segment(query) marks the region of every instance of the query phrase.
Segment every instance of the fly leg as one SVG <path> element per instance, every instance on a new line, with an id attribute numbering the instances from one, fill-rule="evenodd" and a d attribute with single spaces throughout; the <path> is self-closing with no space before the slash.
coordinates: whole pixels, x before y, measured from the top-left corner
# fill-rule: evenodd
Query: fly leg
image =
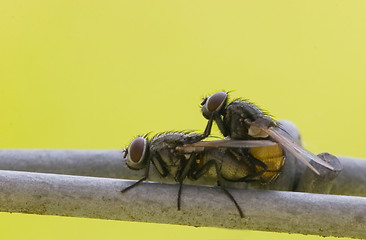
<path id="1" fill-rule="evenodd" d="M 250 182 L 255 182 L 259 181 L 262 183 L 268 183 L 275 179 L 282 170 L 281 168 L 276 170 L 269 170 L 267 164 L 266 164 L 262 161 L 256 158 L 249 153 L 247 156 L 247 161 L 249 161 L 254 167 L 254 171 L 246 176 L 242 178 L 235 180 L 235 182 L 241 182 L 241 181 L 249 183 Z M 262 175 L 265 173 L 274 173 L 273 177 L 269 177 L 265 175 Z M 257 170 L 258 167 L 260 167 L 260 170 Z"/>
<path id="2" fill-rule="evenodd" d="M 224 124 L 224 123 L 219 113 L 215 112 L 213 112 L 206 126 L 204 133 L 205 136 L 208 137 L 210 135 L 213 122 L 214 121 L 215 121 L 221 133 L 226 137 L 228 136 L 228 131 Z"/>
<path id="3" fill-rule="evenodd" d="M 245 162 L 248 166 L 250 169 L 249 174 L 241 178 L 233 180 L 234 179 L 224 179 L 231 182 L 247 182 L 255 181 L 259 180 L 255 178 L 262 175 L 264 172 L 268 171 L 268 167 L 266 164 L 252 156 L 248 150 L 246 149 L 239 149 L 237 150 L 229 149 L 229 153 L 239 161 L 241 162 Z M 257 171 L 257 166 L 263 168 L 259 171 Z"/>
<path id="4" fill-rule="evenodd" d="M 223 178 L 217 162 L 214 160 L 209 160 L 208 162 L 203 165 L 201 169 L 196 172 L 193 172 L 191 176 L 193 179 L 197 179 L 199 178 L 207 172 L 214 166 L 216 170 L 217 178 L 218 176 L 218 184 L 223 191 L 230 199 L 235 205 L 239 213 L 241 218 L 244 218 L 244 215 L 240 207 L 232 195 L 227 191 L 225 187 L 222 183 L 224 179 Z"/>
<path id="5" fill-rule="evenodd" d="M 247 160 L 251 162 L 254 166 L 256 169 L 256 166 L 258 166 L 262 168 L 261 170 L 257 171 L 255 170 L 255 172 L 251 174 L 249 174 L 243 178 L 239 179 L 239 180 L 248 182 L 252 181 L 256 181 L 258 179 L 254 179 L 257 177 L 262 175 L 263 173 L 268 171 L 268 166 L 263 162 L 259 160 L 254 157 L 249 153 L 246 157 L 247 157 Z"/>
<path id="6" fill-rule="evenodd" d="M 154 165 L 157 170 L 162 177 L 164 177 L 169 173 L 164 165 L 164 163 L 159 154 L 154 151 L 152 151 L 151 154 L 152 156 L 151 161 Z M 145 172 L 143 177 L 133 184 L 126 188 L 120 191 L 123 193 L 124 193 L 132 188 L 136 186 L 147 179 L 149 174 L 150 164 L 150 160 L 149 160 L 146 167 L 145 168 Z"/>
<path id="7" fill-rule="evenodd" d="M 179 183 L 179 187 L 177 203 L 178 210 L 181 210 L 181 195 L 183 183 L 184 180 L 187 176 L 190 170 L 192 165 L 195 161 L 197 157 L 197 155 L 193 153 L 190 157 L 186 165 L 185 166 L 177 179 L 177 180 Z"/>
<path id="8" fill-rule="evenodd" d="M 195 143 L 202 140 L 206 138 L 210 135 L 212 127 L 213 122 L 215 121 L 217 124 L 221 132 L 225 137 L 228 136 L 228 132 L 220 116 L 217 112 L 213 112 L 207 124 L 203 134 L 191 134 L 186 137 L 186 141 L 185 142 L 186 144 L 190 144 Z"/>
<path id="9" fill-rule="evenodd" d="M 223 135 L 225 137 L 227 137 L 229 134 L 228 130 L 225 125 L 219 113 L 215 112 L 213 113 L 214 119 L 214 120 L 216 123 L 220 131 Z"/>
<path id="10" fill-rule="evenodd" d="M 210 135 L 212 127 L 213 121 L 213 116 L 212 114 L 207 124 L 203 135 L 207 137 Z"/>
<path id="11" fill-rule="evenodd" d="M 145 169 L 145 173 L 143 177 L 133 184 L 128 187 L 127 187 L 122 190 L 121 189 L 121 193 L 124 193 L 132 188 L 136 186 L 140 183 L 144 181 L 148 178 L 150 165 L 150 161 L 149 160 Z"/>

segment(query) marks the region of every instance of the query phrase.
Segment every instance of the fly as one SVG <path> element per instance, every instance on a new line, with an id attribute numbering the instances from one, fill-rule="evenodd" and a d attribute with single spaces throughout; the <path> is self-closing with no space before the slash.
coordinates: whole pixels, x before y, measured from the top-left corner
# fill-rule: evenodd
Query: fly
<path id="1" fill-rule="evenodd" d="M 223 181 L 240 182 L 259 181 L 264 182 L 268 182 L 275 178 L 279 173 L 282 166 L 284 161 L 282 150 L 275 142 L 264 140 L 244 141 L 246 140 L 233 140 L 201 141 L 209 135 L 205 134 L 193 134 L 182 132 L 168 132 L 156 136 L 149 140 L 146 136 L 142 137 L 138 137 L 133 140 L 125 151 L 124 155 L 128 167 L 134 170 L 145 169 L 145 173 L 143 177 L 133 184 L 121 191 L 123 193 L 134 187 L 148 178 L 150 165 L 152 163 L 160 175 L 164 177 L 171 175 L 179 185 L 178 197 L 177 201 L 178 211 L 181 207 L 181 194 L 183 182 L 186 177 L 196 180 L 211 170 L 215 172 L 218 184 L 235 205 L 241 217 L 244 217 L 242 210 L 232 195 L 226 189 Z M 273 169 L 269 169 L 269 164 L 258 159 L 250 151 L 257 149 L 263 149 L 259 152 L 268 147 L 281 149 L 277 157 L 282 158 L 282 165 L 276 160 L 277 165 Z M 264 175 L 268 172 L 268 176 Z"/>
<path id="2" fill-rule="evenodd" d="M 302 147 L 290 139 L 285 136 L 274 127 L 280 127 L 270 116 L 253 104 L 248 102 L 247 100 L 235 100 L 228 104 L 228 93 L 224 92 L 218 92 L 206 98 L 201 102 L 203 116 L 208 120 L 205 133 L 209 135 L 210 133 L 213 121 L 218 125 L 219 129 L 224 136 L 228 136 L 232 139 L 251 140 L 262 139 L 272 139 L 276 142 L 283 148 L 294 154 L 296 158 L 300 160 L 305 164 L 313 171 L 317 174 L 320 175 L 319 171 L 314 168 L 308 161 L 312 160 L 321 165 L 329 169 L 334 170 L 334 168 L 317 156 Z"/>

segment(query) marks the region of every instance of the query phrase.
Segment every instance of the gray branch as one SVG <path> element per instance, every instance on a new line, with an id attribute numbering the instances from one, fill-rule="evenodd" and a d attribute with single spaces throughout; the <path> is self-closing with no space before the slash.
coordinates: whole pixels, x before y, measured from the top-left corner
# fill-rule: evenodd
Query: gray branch
<path id="1" fill-rule="evenodd" d="M 184 185 L 182 197 L 182 210 L 178 212 L 176 206 L 178 185 L 174 184 L 154 183 L 144 183 L 134 189 L 122 194 L 120 190 L 130 185 L 131 181 L 108 178 L 101 178 L 24 172 L 10 171 L 0 171 L 0 211 L 55 215 L 148 222 L 178 224 L 194 226 L 219 227 L 308 234 L 315 234 L 323 236 L 366 238 L 366 198 L 360 197 L 277 191 L 229 189 L 244 211 L 245 218 L 241 220 L 234 205 L 219 188 L 189 185 Z"/>
<path id="2" fill-rule="evenodd" d="M 4 149 L 0 151 L 0 169 L 5 170 L 51 173 L 73 175 L 113 178 L 137 180 L 144 174 L 144 170 L 134 171 L 128 168 L 124 162 L 122 150 L 62 150 L 20 149 L 8 150 Z M 366 162 L 365 160 L 348 157 L 338 157 L 343 167 L 343 169 L 334 182 L 329 192 L 331 194 L 362 196 L 366 196 Z M 288 169 L 281 174 L 279 181 L 283 180 L 279 186 L 263 186 L 253 183 L 248 186 L 245 184 L 227 184 L 231 187 L 238 188 L 262 188 L 279 190 L 297 190 L 292 188 L 293 183 L 289 183 L 287 174 L 292 168 Z M 208 175 L 196 181 L 185 180 L 185 183 L 207 185 L 215 185 L 216 181 L 215 176 Z M 152 166 L 150 170 L 149 180 L 151 181 L 175 183 L 174 179 L 167 177 L 163 179 Z M 287 162 L 291 163 L 292 159 L 288 156 Z"/>

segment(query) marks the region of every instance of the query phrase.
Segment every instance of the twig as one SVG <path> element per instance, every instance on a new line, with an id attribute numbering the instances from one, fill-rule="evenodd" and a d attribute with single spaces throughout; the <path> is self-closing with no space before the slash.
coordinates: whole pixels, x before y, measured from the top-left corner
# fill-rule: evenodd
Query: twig
<path id="1" fill-rule="evenodd" d="M 184 185 L 182 197 L 182 211 L 177 211 L 176 205 L 178 184 L 145 183 L 123 194 L 119 191 L 129 185 L 131 181 L 107 178 L 100 178 L 23 172 L 9 171 L 0 171 L 0 211 L 69 216 L 149 222 L 232 228 L 308 234 L 315 234 L 323 236 L 366 238 L 366 198 L 358 197 L 278 191 L 248 190 L 229 189 L 244 211 L 245 218 L 241 219 L 233 204 L 219 188 Z"/>
<path id="2" fill-rule="evenodd" d="M 59 150 L 27 149 L 4 149 L 0 151 L 0 169 L 5 170 L 25 171 L 74 175 L 113 178 L 138 180 L 144 174 L 144 170 L 136 171 L 127 168 L 123 158 L 122 150 Z M 366 196 L 366 160 L 348 157 L 338 157 L 343 167 L 342 171 L 333 183 L 329 193 L 334 194 L 362 196 Z M 289 165 L 290 170 L 286 170 L 281 175 L 277 185 L 260 185 L 253 183 L 248 186 L 245 184 L 228 184 L 228 186 L 236 188 L 262 188 L 278 190 L 294 190 L 293 186 L 297 184 L 292 182 L 291 171 L 292 167 Z M 150 167 L 149 181 L 168 182 L 174 183 L 176 181 L 170 177 L 163 178 L 157 173 L 154 167 Z M 185 183 L 194 184 L 211 185 L 216 185 L 216 177 L 208 175 L 196 181 L 185 180 Z M 295 161 L 288 156 L 287 162 Z"/>

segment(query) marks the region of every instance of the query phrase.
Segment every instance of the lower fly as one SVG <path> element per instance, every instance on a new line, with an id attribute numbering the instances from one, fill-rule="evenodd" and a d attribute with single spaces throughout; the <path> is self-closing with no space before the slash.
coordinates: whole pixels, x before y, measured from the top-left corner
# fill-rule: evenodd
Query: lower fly
<path id="1" fill-rule="evenodd" d="M 184 179 L 188 178 L 194 180 L 198 179 L 210 171 L 214 171 L 216 175 L 218 184 L 222 190 L 231 200 L 235 205 L 241 218 L 245 217 L 237 201 L 225 187 L 224 181 L 237 182 L 241 182 L 260 181 L 265 183 L 271 181 L 277 177 L 283 165 L 284 161 L 282 150 L 276 143 L 266 140 L 256 140 L 252 141 L 240 140 L 201 141 L 209 135 L 205 134 L 193 134 L 185 132 L 168 132 L 155 136 L 150 140 L 145 136 L 141 136 L 134 139 L 125 151 L 126 164 L 129 168 L 134 170 L 145 169 L 145 173 L 143 177 L 130 186 L 120 191 L 123 193 L 138 185 L 140 183 L 148 179 L 150 166 L 151 162 L 160 175 L 164 177 L 168 175 L 172 176 L 179 185 L 177 205 L 179 211 L 181 208 L 181 193 Z M 278 163 L 273 165 L 271 161 Z"/>

